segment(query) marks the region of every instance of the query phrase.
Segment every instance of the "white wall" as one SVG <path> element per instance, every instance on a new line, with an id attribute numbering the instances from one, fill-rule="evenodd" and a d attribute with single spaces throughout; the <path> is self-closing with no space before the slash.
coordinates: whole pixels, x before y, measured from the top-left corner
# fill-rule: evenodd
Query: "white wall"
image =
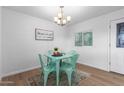
<path id="1" fill-rule="evenodd" d="M 1 43 L 2 41 L 2 37 L 1 32 L 2 34 L 2 30 L 1 26 L 2 28 L 1 23 L 1 6 L 0 8 L 0 79 L 1 81 L 2 73 L 2 65 L 1 67 L 2 63 L 2 47 Z"/>
<path id="2" fill-rule="evenodd" d="M 80 23 L 69 27 L 69 28 L 66 30 L 70 32 L 68 37 L 68 45 L 70 45 L 70 49 L 73 45 L 73 48 L 77 50 L 79 53 L 80 54 L 79 63 L 84 64 L 95 67 L 101 69 L 108 71 L 109 71 L 109 31 L 110 31 L 109 27 L 110 21 L 116 19 L 124 17 L 124 9 L 108 14 L 95 18 Z M 93 46 L 89 46 L 75 47 L 74 44 L 74 33 L 79 32 L 87 32 L 88 30 L 92 30 L 93 34 Z"/>
<path id="3" fill-rule="evenodd" d="M 37 61 L 37 54 L 40 53 L 44 54 L 48 50 L 56 46 L 61 48 L 67 51 L 73 49 L 77 50 L 78 51 L 80 55 L 79 59 L 79 63 L 85 64 L 91 66 L 108 71 L 109 69 L 108 53 L 109 47 L 108 48 L 109 42 L 109 28 L 110 20 L 117 19 L 123 17 L 124 17 L 124 10 L 122 10 L 108 14 L 95 18 L 89 20 L 72 26 L 66 28 L 66 32 L 64 28 L 60 27 L 57 25 L 51 22 L 45 21 L 47 20 L 40 19 L 30 16 L 20 13 L 10 10 L 3 8 L 2 9 L 2 75 L 5 76 L 34 68 L 39 66 L 39 64 Z M 74 33 L 79 32 L 87 31 L 88 30 L 92 30 L 93 32 L 93 46 L 89 46 L 75 47 L 74 44 Z M 35 31 L 34 33 L 35 28 L 40 28 L 54 31 L 54 41 L 37 41 L 33 38 L 35 38 Z"/>
<path id="4" fill-rule="evenodd" d="M 65 35 L 64 30 L 63 28 L 59 26 L 52 22 L 50 22 L 30 16 L 20 13 L 3 8 L 2 13 L 2 36 L 3 58 L 3 65 L 2 63 L 3 71 L 3 76 L 7 76 L 8 75 L 13 74 L 27 70 L 40 66 L 38 62 L 37 61 L 37 54 L 40 53 L 44 54 L 45 53 L 50 49 L 56 46 L 62 48 L 66 45 L 62 43 L 64 42 L 64 40 L 63 36 Z M 35 40 L 35 28 L 39 28 L 43 29 L 50 30 L 54 31 L 54 40 L 52 41 L 39 41 Z"/>

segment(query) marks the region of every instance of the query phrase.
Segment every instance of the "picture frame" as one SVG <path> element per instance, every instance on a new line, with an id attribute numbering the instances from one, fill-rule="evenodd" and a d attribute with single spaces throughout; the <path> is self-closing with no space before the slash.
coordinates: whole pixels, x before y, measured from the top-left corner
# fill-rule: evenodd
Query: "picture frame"
<path id="1" fill-rule="evenodd" d="M 92 32 L 87 32 L 83 33 L 83 45 L 86 46 L 92 46 L 93 44 L 93 36 Z"/>
<path id="2" fill-rule="evenodd" d="M 82 32 L 77 32 L 79 33 L 75 33 L 75 46 L 82 46 Z"/>
<path id="3" fill-rule="evenodd" d="M 75 46 L 93 46 L 93 34 L 92 30 L 89 30 L 85 32 L 83 31 L 84 32 L 79 32 L 75 33 Z"/>
<path id="4" fill-rule="evenodd" d="M 45 30 L 46 29 L 35 28 L 35 40 L 46 40 L 50 41 L 54 40 L 54 35 L 53 31 Z"/>

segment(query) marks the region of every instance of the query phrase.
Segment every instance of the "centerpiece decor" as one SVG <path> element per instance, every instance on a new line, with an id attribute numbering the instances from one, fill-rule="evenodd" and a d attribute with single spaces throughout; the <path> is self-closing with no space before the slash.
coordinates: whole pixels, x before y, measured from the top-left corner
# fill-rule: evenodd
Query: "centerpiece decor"
<path id="1" fill-rule="evenodd" d="M 54 49 L 53 56 L 61 56 L 61 54 L 58 50 L 60 49 L 56 47 Z"/>

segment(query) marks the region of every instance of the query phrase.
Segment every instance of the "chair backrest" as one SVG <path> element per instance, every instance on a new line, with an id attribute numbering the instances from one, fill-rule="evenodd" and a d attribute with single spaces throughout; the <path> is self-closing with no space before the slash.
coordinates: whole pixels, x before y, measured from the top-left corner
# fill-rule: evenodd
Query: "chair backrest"
<path id="1" fill-rule="evenodd" d="M 40 53 L 39 56 L 39 58 L 41 66 L 41 68 L 43 68 L 44 69 L 47 65 L 47 57 L 43 55 L 43 57 Z"/>
<path id="2" fill-rule="evenodd" d="M 41 68 L 45 67 L 43 66 L 44 64 L 42 59 L 42 55 L 41 54 L 37 55 L 39 56 L 40 64 L 41 64 Z"/>
<path id="3" fill-rule="evenodd" d="M 50 55 L 52 55 L 54 51 L 53 50 L 49 50 L 48 53 Z"/>
<path id="4" fill-rule="evenodd" d="M 73 67 L 74 70 L 76 67 L 76 63 L 79 57 L 79 54 L 73 54 L 71 57 L 71 63 Z"/>
<path id="5" fill-rule="evenodd" d="M 73 54 L 71 55 L 76 54 L 78 53 L 74 50 L 69 51 L 67 54 Z"/>

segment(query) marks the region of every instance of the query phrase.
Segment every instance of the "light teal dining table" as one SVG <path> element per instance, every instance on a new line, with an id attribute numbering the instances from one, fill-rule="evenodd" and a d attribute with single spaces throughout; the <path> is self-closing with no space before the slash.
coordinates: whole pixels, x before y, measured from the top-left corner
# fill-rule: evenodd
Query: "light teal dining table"
<path id="1" fill-rule="evenodd" d="M 59 83 L 59 79 L 60 67 L 60 61 L 63 59 L 65 59 L 71 56 L 67 54 L 60 56 L 53 56 L 49 54 L 45 56 L 49 57 L 52 61 L 53 62 L 57 63 L 56 64 L 56 84 L 58 87 Z"/>

